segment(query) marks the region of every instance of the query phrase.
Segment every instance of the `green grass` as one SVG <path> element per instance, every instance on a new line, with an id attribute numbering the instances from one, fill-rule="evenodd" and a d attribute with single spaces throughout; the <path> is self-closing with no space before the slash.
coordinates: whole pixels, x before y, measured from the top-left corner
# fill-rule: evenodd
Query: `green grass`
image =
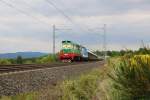
<path id="1" fill-rule="evenodd" d="M 60 99 L 63 100 L 90 100 L 95 96 L 97 91 L 98 91 L 98 90 L 97 86 L 98 88 L 100 74 L 99 70 L 95 70 L 89 73 L 90 74 L 83 75 L 80 77 L 74 80 L 67 80 L 63 82 L 63 85 L 62 83 L 60 87 L 62 94 L 62 95 Z"/>

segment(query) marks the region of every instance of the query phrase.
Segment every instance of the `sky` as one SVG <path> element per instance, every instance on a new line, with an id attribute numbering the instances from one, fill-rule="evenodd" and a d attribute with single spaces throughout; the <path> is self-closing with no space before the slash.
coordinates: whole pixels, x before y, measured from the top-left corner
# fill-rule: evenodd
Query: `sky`
<path id="1" fill-rule="evenodd" d="M 90 50 L 103 50 L 103 25 L 106 24 L 106 30 L 107 50 L 114 50 L 131 49 L 135 50 L 141 46 L 142 39 L 146 45 L 150 44 L 150 1 L 148 0 L 47 0 L 53 3 L 55 7 L 53 6 L 45 0 L 1 0 L 0 3 L 0 53 L 16 52 L 29 51 L 52 52 L 52 38 L 53 30 L 52 26 L 55 25 L 57 30 L 56 31 L 56 51 L 59 51 L 61 48 L 61 40 L 70 40 L 82 45 L 86 47 Z"/>

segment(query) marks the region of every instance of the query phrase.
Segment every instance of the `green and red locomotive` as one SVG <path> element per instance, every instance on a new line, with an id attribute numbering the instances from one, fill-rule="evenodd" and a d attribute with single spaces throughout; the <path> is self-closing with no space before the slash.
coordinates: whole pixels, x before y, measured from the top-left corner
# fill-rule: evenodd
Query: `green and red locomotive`
<path id="1" fill-rule="evenodd" d="M 59 55 L 60 60 L 64 62 L 80 61 L 97 60 L 99 58 L 94 54 L 91 52 L 90 52 L 84 47 L 71 41 L 65 40 L 67 41 L 62 41 L 62 48 Z"/>

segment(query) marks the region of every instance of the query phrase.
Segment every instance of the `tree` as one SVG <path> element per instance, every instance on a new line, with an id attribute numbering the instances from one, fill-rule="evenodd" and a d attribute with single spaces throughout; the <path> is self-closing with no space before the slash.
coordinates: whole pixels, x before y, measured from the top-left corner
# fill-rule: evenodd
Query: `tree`
<path id="1" fill-rule="evenodd" d="M 16 62 L 18 63 L 16 64 L 23 64 L 23 60 L 21 56 L 17 56 Z"/>
<path id="2" fill-rule="evenodd" d="M 141 54 L 150 54 L 150 50 L 148 48 L 144 47 L 145 48 L 139 48 L 138 53 Z"/>
<path id="3" fill-rule="evenodd" d="M 121 50 L 120 53 L 121 56 L 124 56 L 126 52 L 125 50 Z"/>

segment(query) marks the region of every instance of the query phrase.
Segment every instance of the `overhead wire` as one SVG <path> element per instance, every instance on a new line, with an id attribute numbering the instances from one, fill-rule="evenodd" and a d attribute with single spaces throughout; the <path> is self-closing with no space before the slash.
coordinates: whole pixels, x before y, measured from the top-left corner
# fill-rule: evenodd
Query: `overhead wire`
<path id="1" fill-rule="evenodd" d="M 63 28 L 61 28 L 55 29 L 60 31 L 69 30 L 73 30 L 71 29 L 70 28 L 66 26 L 66 28 L 63 24 Z M 29 6 L 27 7 L 34 9 L 32 10 L 36 10 L 37 9 L 33 7 L 25 1 L 23 1 L 23 3 L 25 6 Z M 42 14 L 41 15 L 48 18 L 49 18 L 49 16 Z M 75 34 L 73 31 L 71 32 Z M 68 19 L 69 21 L 69 16 Z M 67 18 L 67 15 L 66 16 Z M 71 19 L 70 20 L 71 22 Z M 58 25 L 58 27 L 59 27 L 59 26 Z M 64 27 L 65 27 L 65 28 L 64 29 Z"/>
<path id="2" fill-rule="evenodd" d="M 76 27 L 78 27 L 81 31 L 86 32 L 91 32 L 90 28 L 89 30 L 87 26 L 86 27 L 87 30 L 86 30 L 81 27 L 79 26 L 81 25 L 79 25 L 72 20 L 71 17 L 66 14 L 65 13 L 65 12 L 56 6 L 56 4 L 51 1 L 47 0 L 45 0 L 48 4 L 52 6 L 61 14 L 70 22 L 72 22 L 70 23 Z M 3 0 L 0 0 L 0 2 L 1 2 L 10 7 L 16 10 L 21 13 L 22 13 L 27 16 L 30 17 L 31 17 L 35 20 L 39 22 L 44 24 L 49 25 L 49 24 L 32 15 L 20 9 L 19 9 L 12 4 L 7 2 Z M 28 3 L 25 3 L 26 5 L 27 6 L 33 9 L 34 9 L 34 8 L 28 5 L 26 4 Z M 42 16 L 49 17 L 45 15 L 44 15 Z"/>
<path id="3" fill-rule="evenodd" d="M 10 3 L 4 0 L 0 0 L 0 2 L 8 6 L 9 7 L 14 9 L 20 13 L 21 13 L 29 17 L 30 17 L 40 23 L 42 23 L 46 25 L 50 25 L 49 24 L 45 22 L 31 14 L 21 9 L 20 9 L 13 4 L 13 3 L 14 2 Z M 80 30 L 84 31 L 86 30 L 84 30 L 75 23 L 74 22 L 73 20 L 60 9 L 54 4 L 51 2 L 50 2 L 47 0 L 49 3 L 49 4 L 53 5 L 53 8 L 54 6 L 56 10 L 60 12 L 58 13 L 60 13 L 68 20 L 74 25 L 80 28 Z M 31 6 L 27 5 L 27 3 L 25 3 L 26 5 L 27 6 L 33 9 L 35 9 Z M 42 15 L 46 17 L 48 16 Z"/>
<path id="4" fill-rule="evenodd" d="M 67 15 L 59 8 L 51 1 L 47 0 L 45 0 L 46 2 L 52 6 L 60 13 L 73 24 L 74 24 L 74 23 L 71 18 Z"/>
<path id="5" fill-rule="evenodd" d="M 81 27 L 79 26 L 81 25 L 79 25 L 72 20 L 71 17 L 66 14 L 65 13 L 64 11 L 57 7 L 57 5 L 51 1 L 47 0 L 45 0 L 48 4 L 52 6 L 61 14 L 69 21 L 71 22 L 71 24 L 75 26 L 76 27 L 77 27 L 82 31 L 88 33 L 86 32 L 90 33 L 88 32 L 92 33 L 90 32 L 95 33 L 94 31 L 90 29 L 86 26 L 86 29 L 88 30 L 86 30 Z M 29 17 L 31 17 L 35 20 L 39 22 L 44 24 L 49 25 L 49 24 L 44 21 L 43 21 L 36 17 L 18 8 L 14 6 L 14 5 L 3 0 L 0 0 L 0 2 L 1 2 L 10 7 L 13 8 L 19 12 L 24 14 L 25 15 Z M 26 2 L 23 3 L 27 4 L 25 5 L 33 9 L 36 9 L 34 8 L 26 3 Z M 49 17 L 47 16 L 42 14 L 42 16 Z"/>
<path id="6" fill-rule="evenodd" d="M 53 0 L 53 2 L 49 0 L 44 0 L 51 6 L 52 6 L 61 14 L 69 21 L 70 21 L 70 23 L 74 25 L 74 26 L 79 28 L 81 31 L 85 32 L 89 32 L 89 30 L 87 26 L 86 29 L 88 30 L 86 30 L 81 27 L 79 26 L 81 25 L 79 25 L 73 21 L 71 17 L 67 15 L 64 11 L 57 7 L 57 6 L 54 2 Z M 91 32 L 90 31 L 90 33 L 91 33 Z"/>
<path id="7" fill-rule="evenodd" d="M 59 31 L 63 31 L 63 30 L 73 30 L 69 28 L 69 29 L 68 29 L 68 27 L 66 27 L 63 25 L 63 28 L 60 28 L 58 29 Z M 24 1 L 22 2 L 27 6 L 35 10 L 37 9 L 29 5 L 31 5 Z M 68 20 L 72 21 L 69 17 L 67 17 L 67 15 L 66 16 L 67 18 L 68 18 Z M 49 17 L 42 14 L 44 16 L 48 18 Z M 75 32 L 72 31 L 72 33 L 74 33 L 75 34 Z M 74 24 L 73 21 L 72 24 Z M 65 13 L 64 13 L 65 16 Z M 64 27 L 65 27 L 65 28 Z M 59 29 L 60 29 L 60 30 Z"/>
<path id="8" fill-rule="evenodd" d="M 77 29 L 79 29 L 83 32 L 91 34 L 92 32 L 92 34 L 95 33 L 93 34 L 97 33 L 96 34 L 98 33 L 94 31 L 96 30 L 91 29 L 86 25 L 85 24 L 83 29 L 83 27 L 80 27 L 80 25 L 74 22 L 71 17 L 66 14 L 63 10 L 57 7 L 56 3 L 54 3 L 54 0 L 53 1 L 51 0 L 44 0 L 51 6 L 52 6 L 61 14 L 69 21 L 72 22 L 70 23 L 77 27 L 79 28 Z M 83 25 L 82 24 L 82 26 L 83 26 Z M 86 30 L 85 31 L 85 29 L 86 29 Z"/>
<path id="9" fill-rule="evenodd" d="M 71 30 L 73 30 L 68 26 L 61 25 L 63 26 L 56 25 L 60 28 L 56 29 L 57 30 L 61 31 L 68 30 L 66 31 Z M 35 10 L 37 9 L 33 7 L 25 1 L 23 1 L 24 4 L 29 7 Z M 42 14 L 43 16 L 49 18 L 48 16 Z M 73 35 L 74 34 L 76 33 L 72 31 Z"/>
<path id="10" fill-rule="evenodd" d="M 33 9 L 33 10 L 38 10 L 36 8 L 32 7 L 31 5 L 27 3 L 26 1 L 22 1 L 24 5 L 27 6 L 29 8 Z M 47 18 L 49 18 L 50 17 L 44 14 L 38 13 L 41 15 Z M 19 10 L 19 13 L 21 11 L 21 13 L 25 13 L 29 15 L 31 15 L 19 9 L 16 10 Z M 10 6 L 14 6 L 12 4 L 9 4 Z M 32 16 L 33 18 L 35 18 L 35 16 Z M 16 9 L 16 7 L 12 7 Z M 4 2 L 8 4 L 7 2 Z M 38 19 L 39 21 L 42 21 Z M 48 23 L 46 23 L 47 25 Z M 63 25 L 63 26 L 65 26 Z M 36 19 L 37 19 L 37 18 Z M 51 26 L 52 26 L 52 25 Z"/>
<path id="11" fill-rule="evenodd" d="M 37 9 L 34 7 L 33 7 L 28 3 L 26 1 L 22 1 L 24 5 L 36 11 Z M 42 14 L 38 12 L 39 14 L 47 18 L 49 18 L 49 16 L 44 14 Z M 63 23 L 63 27 L 66 27 L 64 25 Z M 57 24 L 60 25 L 62 24 Z M 64 29 L 67 30 L 69 29 Z M 58 27 L 59 27 L 59 26 L 58 25 Z"/>
<path id="12" fill-rule="evenodd" d="M 0 0 L 0 2 L 8 6 L 9 7 L 14 9 L 20 13 L 21 13 L 29 17 L 30 17 L 40 23 L 42 23 L 46 25 L 46 26 L 49 25 L 49 24 L 45 22 L 34 16 L 28 13 L 23 10 L 20 9 L 16 7 L 11 3 L 9 3 L 3 0 Z"/>

